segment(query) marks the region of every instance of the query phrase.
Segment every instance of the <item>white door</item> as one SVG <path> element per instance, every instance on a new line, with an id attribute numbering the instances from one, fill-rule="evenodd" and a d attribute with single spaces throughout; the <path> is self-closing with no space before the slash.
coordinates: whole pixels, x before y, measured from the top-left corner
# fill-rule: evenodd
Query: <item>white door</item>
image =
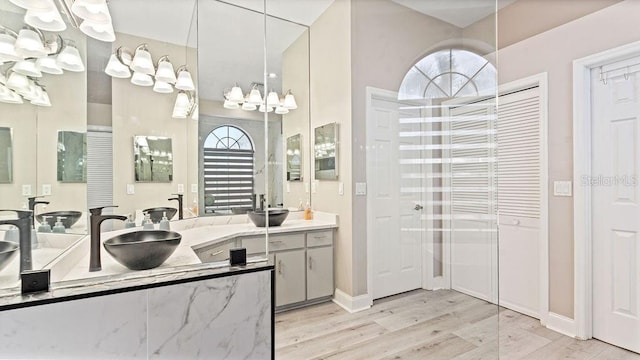
<path id="1" fill-rule="evenodd" d="M 488 301 L 497 302 L 497 241 L 495 183 L 494 167 L 495 163 L 494 149 L 495 141 L 495 113 L 494 98 L 481 102 L 456 106 L 448 112 L 449 120 L 444 123 L 445 135 L 443 142 L 449 145 L 449 150 L 444 152 L 445 172 L 449 174 L 446 184 L 449 190 L 445 195 L 445 204 L 443 214 L 448 220 L 450 231 L 445 232 L 445 242 L 450 244 L 450 280 L 452 289 Z"/>
<path id="2" fill-rule="evenodd" d="M 420 219 L 421 189 L 411 187 L 407 182 L 412 174 L 420 174 L 420 152 L 403 151 L 399 149 L 420 142 L 420 133 L 413 131 L 411 122 L 401 122 L 399 108 L 395 94 L 388 92 L 387 96 L 373 96 L 367 118 L 367 146 L 369 150 L 367 155 L 368 203 L 368 234 L 371 246 L 372 295 L 375 299 L 419 288 L 421 287 L 421 232 Z"/>
<path id="3" fill-rule="evenodd" d="M 592 94 L 592 174 L 583 178 L 583 182 L 588 182 L 592 190 L 593 277 L 593 337 L 640 353 L 640 235 L 640 185 L 638 180 L 640 164 L 640 72 L 624 75 L 625 67 L 640 62 L 639 58 L 627 61 L 608 65 L 605 69 L 624 69 L 607 74 L 606 84 L 600 80 L 600 69 L 592 70 L 591 88 Z"/>

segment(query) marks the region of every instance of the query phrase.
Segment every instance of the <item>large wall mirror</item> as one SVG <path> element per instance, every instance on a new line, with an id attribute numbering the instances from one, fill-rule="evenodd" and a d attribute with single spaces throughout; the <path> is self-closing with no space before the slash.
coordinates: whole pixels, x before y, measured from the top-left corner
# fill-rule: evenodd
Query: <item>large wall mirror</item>
<path id="1" fill-rule="evenodd" d="M 173 163 L 172 142 L 171 138 L 152 136 L 134 136 L 133 146 L 134 156 L 135 182 L 171 182 L 173 179 Z"/>
<path id="2" fill-rule="evenodd" d="M 105 209 L 105 213 L 131 214 L 140 222 L 142 209 L 165 206 L 175 207 L 176 203 L 168 200 L 174 193 L 184 193 L 184 217 L 203 215 L 232 215 L 244 211 L 231 206 L 207 212 L 207 200 L 221 196 L 205 184 L 205 140 L 217 127 L 228 126 L 239 129 L 254 151 L 251 172 L 252 185 L 247 194 L 267 194 L 267 205 L 297 208 L 299 203 L 310 202 L 309 182 L 311 178 L 309 98 L 309 27 L 279 18 L 264 16 L 263 11 L 235 5 L 235 1 L 197 0 L 151 2 L 147 0 L 112 0 L 108 4 L 117 38 L 112 44 L 91 39 L 72 26 L 60 33 L 42 32 L 45 40 L 56 40 L 56 34 L 78 49 L 84 69 L 80 71 L 65 71 L 60 75 L 46 74 L 37 81 L 47 88 L 52 107 L 40 107 L 27 103 L 19 105 L 0 102 L 0 128 L 10 128 L 12 160 L 11 181 L 0 181 L 0 208 L 20 209 L 28 206 L 30 197 L 45 196 L 34 200 L 36 214 L 55 212 L 81 212 L 80 219 L 67 233 L 77 234 L 76 239 L 87 233 L 88 208 L 117 204 L 116 209 Z M 171 140 L 171 174 L 165 167 L 162 182 L 137 181 L 133 138 L 140 135 Z M 137 50 L 149 52 L 154 71 L 170 62 L 175 72 L 187 71 L 193 83 L 193 88 L 178 89 L 155 81 L 155 77 L 132 74 L 105 73 L 110 61 L 132 58 Z M 291 181 L 287 177 L 286 138 L 301 133 L 301 181 Z M 24 10 L 7 1 L 0 3 L 0 25 L 18 31 L 24 26 Z M 243 99 L 234 105 L 224 104 L 236 84 L 248 100 L 252 90 L 257 90 L 263 98 L 271 95 L 266 114 Z M 121 228 L 123 223 L 106 221 L 102 231 Z M 36 261 L 40 268 L 64 250 L 67 244 L 48 258 Z M 0 64 L 1 75 L 10 74 L 12 63 Z M 0 288 L 10 284 L 4 282 L 6 270 L 0 276 Z M 5 226 L 0 226 L 0 239 L 4 238 Z M 8 161 L 5 149 L 0 156 Z M 144 7 L 145 17 L 137 16 Z M 208 34 L 199 38 L 197 33 Z"/>

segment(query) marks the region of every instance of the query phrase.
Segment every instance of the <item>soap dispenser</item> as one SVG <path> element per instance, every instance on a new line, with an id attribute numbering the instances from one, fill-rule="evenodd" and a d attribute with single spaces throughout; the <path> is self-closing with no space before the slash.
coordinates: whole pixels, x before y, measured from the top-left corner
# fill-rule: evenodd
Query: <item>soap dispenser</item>
<path id="1" fill-rule="evenodd" d="M 150 217 L 150 214 L 146 213 L 145 216 L 145 217 L 142 223 L 143 225 L 143 230 L 154 230 L 154 225 Z"/>
<path id="2" fill-rule="evenodd" d="M 63 219 L 65 219 L 65 217 L 62 217 L 58 216 L 57 219 L 56 224 L 55 222 L 53 229 L 52 227 L 52 232 L 55 233 L 65 233 L 66 231 L 66 230 L 62 222 Z"/>
<path id="3" fill-rule="evenodd" d="M 135 221 L 134 220 L 134 216 L 133 214 L 129 214 L 126 221 L 125 222 L 125 228 L 131 228 L 136 227 Z"/>
<path id="4" fill-rule="evenodd" d="M 159 224 L 159 229 L 169 231 L 170 229 L 170 223 L 166 215 L 166 212 L 163 212 L 163 216 Z"/>
<path id="5" fill-rule="evenodd" d="M 40 224 L 38 228 L 38 232 L 47 233 L 51 233 L 52 231 L 52 229 L 47 220 L 49 218 L 51 218 L 51 216 L 44 216 L 42 217 L 43 221 Z"/>

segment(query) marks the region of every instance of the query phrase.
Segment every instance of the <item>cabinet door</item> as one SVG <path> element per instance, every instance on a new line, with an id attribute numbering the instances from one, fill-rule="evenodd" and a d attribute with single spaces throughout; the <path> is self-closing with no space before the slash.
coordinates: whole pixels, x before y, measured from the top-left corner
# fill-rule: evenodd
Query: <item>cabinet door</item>
<path id="1" fill-rule="evenodd" d="M 281 306 L 303 301 L 305 300 L 305 249 L 274 253 L 274 262 L 276 273 L 276 278 L 275 282 L 276 288 L 276 306 Z"/>
<path id="2" fill-rule="evenodd" d="M 316 248 L 311 248 L 307 249 L 307 268 L 306 272 L 307 276 L 307 299 L 309 300 L 321 297 L 329 296 L 333 295 L 334 290 L 333 277 L 333 247 L 320 247 Z"/>

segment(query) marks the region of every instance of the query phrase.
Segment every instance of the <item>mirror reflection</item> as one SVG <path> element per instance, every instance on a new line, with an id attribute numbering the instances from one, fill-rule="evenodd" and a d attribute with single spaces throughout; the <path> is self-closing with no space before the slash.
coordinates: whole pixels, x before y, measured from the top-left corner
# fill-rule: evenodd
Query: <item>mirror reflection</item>
<path id="1" fill-rule="evenodd" d="M 297 134 L 287 138 L 286 147 L 287 181 L 302 181 L 302 164 L 303 162 L 301 144 L 301 134 Z"/>
<path id="2" fill-rule="evenodd" d="M 78 183 L 86 182 L 86 154 L 87 140 L 86 133 L 82 132 L 64 131 L 58 131 L 57 159 L 57 180 L 61 182 Z"/>
<path id="3" fill-rule="evenodd" d="M 172 142 L 170 138 L 151 136 L 134 136 L 134 153 L 135 181 L 140 182 L 171 182 L 173 179 L 173 167 Z"/>
<path id="4" fill-rule="evenodd" d="M 334 180 L 338 178 L 338 125 L 335 123 L 331 123 L 315 128 L 314 148 L 315 168 L 315 178 L 319 180 Z"/>
<path id="5" fill-rule="evenodd" d="M 4 183 L 8 184 L 13 182 L 13 168 L 12 133 L 11 128 L 5 127 L 0 127 L 0 183 Z"/>

